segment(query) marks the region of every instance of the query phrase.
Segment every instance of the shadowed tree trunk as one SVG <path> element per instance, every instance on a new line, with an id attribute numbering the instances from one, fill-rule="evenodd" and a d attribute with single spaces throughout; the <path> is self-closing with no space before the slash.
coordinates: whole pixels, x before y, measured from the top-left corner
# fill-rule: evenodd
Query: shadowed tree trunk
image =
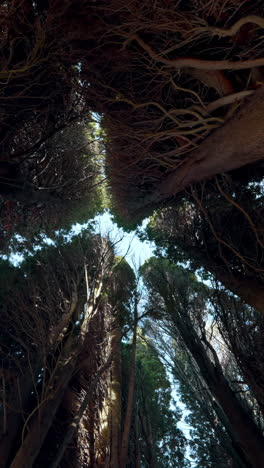
<path id="1" fill-rule="evenodd" d="M 220 281 L 227 289 L 231 291 L 242 299 L 246 303 L 253 307 L 264 315 L 264 287 L 262 283 L 257 280 L 241 279 L 236 278 L 231 272 L 230 274 L 226 273 L 218 272 L 217 269 L 209 268 L 207 269 L 215 275 L 216 279 Z"/>
<path id="2" fill-rule="evenodd" d="M 93 393 L 100 380 L 102 376 L 109 368 L 111 364 L 112 358 L 112 354 L 110 354 L 105 362 L 98 371 L 96 375 L 92 380 L 84 398 L 80 406 L 79 410 L 73 419 L 72 423 L 71 423 L 69 428 L 66 433 L 60 448 L 54 461 L 49 468 L 57 468 L 62 459 L 64 454 L 67 447 L 71 441 L 80 423 L 82 417 L 87 407 L 93 396 Z"/>
<path id="3" fill-rule="evenodd" d="M 28 468 L 33 466 L 33 464 L 37 457 L 50 427 L 53 421 L 59 406 L 63 398 L 65 391 L 74 371 L 75 360 L 72 360 L 68 366 L 60 368 L 60 372 L 56 372 L 56 381 L 59 382 L 59 387 L 55 390 L 56 394 L 40 409 L 37 415 L 29 426 L 29 431 L 25 439 L 10 466 L 12 468 Z"/>
<path id="4" fill-rule="evenodd" d="M 121 425 L 121 332 L 120 327 L 117 322 L 114 329 L 112 333 L 112 339 L 113 359 L 111 373 L 111 455 L 110 466 L 113 468 L 118 468 L 119 466 L 120 435 Z"/>
<path id="5" fill-rule="evenodd" d="M 206 257 L 206 254 L 196 247 L 187 245 L 187 249 L 185 246 L 180 240 L 178 244 L 182 245 L 183 250 L 187 251 L 191 258 L 196 259 L 203 268 L 213 274 L 216 280 L 223 284 L 226 288 L 238 296 L 249 305 L 253 307 L 260 312 L 264 314 L 264 288 L 262 283 L 257 279 L 240 278 L 231 271 L 225 270 L 222 265 L 218 266 L 212 262 L 214 261 Z M 175 243 L 178 241 L 175 238 Z"/>
<path id="6" fill-rule="evenodd" d="M 36 364 L 32 366 L 33 368 L 32 375 L 27 374 L 20 379 L 13 382 L 12 398 L 9 403 L 6 416 L 7 422 L 6 428 L 2 427 L 0 442 L 0 456 L 1 466 L 5 467 L 12 456 L 13 445 L 15 441 L 18 432 L 24 423 L 21 411 L 27 411 L 32 390 L 34 387 L 41 364 Z"/>
<path id="7" fill-rule="evenodd" d="M 252 419 L 242 406 L 235 394 L 230 387 L 228 382 L 223 374 L 221 366 L 215 352 L 206 339 L 202 338 L 213 353 L 215 364 L 210 360 L 200 339 L 195 331 L 189 318 L 186 313 L 184 319 L 180 317 L 172 304 L 170 306 L 170 313 L 172 316 L 175 324 L 180 332 L 186 346 L 194 358 L 200 370 L 201 374 L 212 394 L 216 399 L 227 418 L 231 429 L 230 434 L 236 444 L 244 455 L 249 467 L 256 468 L 260 468 L 264 467 L 264 438 Z"/>
<path id="8" fill-rule="evenodd" d="M 143 398 L 143 411 L 144 412 L 140 411 L 140 416 L 143 432 L 145 438 L 147 449 L 147 459 L 149 468 L 156 468 L 156 459 L 154 451 L 152 429 L 148 411 L 144 395 Z"/>
<path id="9" fill-rule="evenodd" d="M 140 459 L 141 461 L 140 439 L 139 441 L 139 429 L 140 417 L 138 405 L 137 403 L 135 422 L 135 468 L 140 468 L 141 466 Z"/>
<path id="10" fill-rule="evenodd" d="M 120 468 L 125 468 L 127 459 L 129 440 L 129 436 L 131 427 L 133 410 L 134 402 L 135 378 L 136 351 L 137 339 L 137 326 L 138 318 L 137 303 L 137 299 L 135 296 L 134 313 L 133 334 L 133 338 L 131 350 L 130 370 L 129 374 L 128 393 L 127 404 L 124 425 L 120 455 Z"/>
<path id="11" fill-rule="evenodd" d="M 228 172 L 232 170 L 255 162 L 264 158 L 264 153 L 263 149 L 264 141 L 264 88 L 262 87 L 254 93 L 237 113 L 221 127 L 215 131 L 192 153 L 186 159 L 183 164 L 168 176 L 159 186 L 157 191 L 146 197 L 141 208 L 144 210 L 144 206 L 168 199 L 182 191 L 190 185 L 210 178 L 220 173 Z"/>
<path id="12" fill-rule="evenodd" d="M 14 459 L 11 465 L 12 468 L 28 468 L 32 467 L 39 453 L 49 429 L 53 422 L 55 416 L 76 366 L 78 355 L 82 348 L 90 323 L 91 319 L 96 313 L 98 309 L 100 296 L 102 287 L 102 277 L 101 276 L 94 289 L 94 293 L 90 296 L 88 304 L 85 305 L 85 316 L 81 327 L 80 334 L 76 335 L 71 331 L 63 347 L 57 362 L 56 367 L 50 381 L 48 382 L 49 390 L 47 398 L 42 407 L 38 408 L 37 413 L 32 416 L 32 421 L 29 425 L 29 430 Z"/>

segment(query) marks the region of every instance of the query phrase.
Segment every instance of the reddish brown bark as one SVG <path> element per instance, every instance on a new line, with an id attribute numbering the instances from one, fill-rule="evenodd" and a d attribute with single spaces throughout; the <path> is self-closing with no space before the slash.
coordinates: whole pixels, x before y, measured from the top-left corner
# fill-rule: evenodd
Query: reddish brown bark
<path id="1" fill-rule="evenodd" d="M 128 449 L 130 429 L 131 427 L 132 417 L 134 402 L 135 377 L 136 352 L 137 336 L 137 320 L 138 322 L 137 313 L 137 302 L 135 302 L 134 313 L 133 339 L 132 343 L 131 354 L 130 368 L 128 390 L 128 395 L 126 412 L 125 417 L 121 448 L 120 459 L 120 468 L 125 468 L 126 464 Z"/>
<path id="2" fill-rule="evenodd" d="M 59 376 L 60 386 L 57 390 L 53 398 L 49 401 L 39 410 L 39 415 L 34 418 L 33 419 L 29 432 L 17 453 L 10 467 L 11 468 L 28 468 L 32 467 L 39 453 L 41 447 L 44 441 L 48 431 L 53 421 L 59 406 L 63 398 L 65 391 L 74 371 L 74 366 L 75 360 L 65 369 L 61 369 L 61 375 Z"/>
<path id="3" fill-rule="evenodd" d="M 111 455 L 110 466 L 113 468 L 118 468 L 119 466 L 120 435 L 121 425 L 121 331 L 119 326 L 117 325 L 112 334 L 112 340 L 113 358 L 111 374 Z"/>
<path id="4" fill-rule="evenodd" d="M 170 197 L 183 190 L 190 185 L 210 178 L 220 173 L 227 172 L 232 170 L 260 160 L 264 158 L 264 87 L 261 87 L 242 105 L 240 110 L 229 120 L 225 124 L 210 135 L 199 147 L 194 153 L 191 153 L 182 166 L 173 172 L 161 183 L 156 192 L 146 202 L 157 202 Z"/>
<path id="5" fill-rule="evenodd" d="M 27 374 L 20 379 L 14 380 L 13 385 L 12 398 L 11 396 L 7 410 L 7 424 L 5 432 L 1 430 L 0 441 L 0 466 L 3 467 L 8 466 L 8 462 L 11 458 L 13 454 L 13 445 L 17 436 L 18 431 L 20 430 L 23 424 L 22 411 L 26 412 L 28 409 L 28 403 L 32 389 L 34 386 L 34 379 L 40 367 L 40 363 L 33 365 L 33 375 L 29 375 Z"/>

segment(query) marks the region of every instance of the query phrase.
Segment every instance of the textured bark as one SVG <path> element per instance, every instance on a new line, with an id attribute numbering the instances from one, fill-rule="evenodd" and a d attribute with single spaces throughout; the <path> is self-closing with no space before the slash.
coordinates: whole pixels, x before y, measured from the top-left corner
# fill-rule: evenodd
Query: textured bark
<path id="1" fill-rule="evenodd" d="M 56 380 L 60 382 L 59 388 L 58 388 L 54 397 L 47 402 L 46 405 L 41 408 L 37 416 L 33 418 L 32 424 L 29 425 L 29 431 L 25 439 L 17 453 L 10 467 L 11 468 L 31 468 L 38 455 L 50 427 L 55 417 L 56 413 L 63 398 L 65 391 L 74 371 L 74 361 L 64 369 L 65 368 L 60 369 L 61 372 L 56 375 Z"/>
<path id="2" fill-rule="evenodd" d="M 138 210 L 138 215 L 145 209 L 172 197 L 194 183 L 209 179 L 218 174 L 228 172 L 232 170 L 255 162 L 264 159 L 264 87 L 261 87 L 249 98 L 236 114 L 221 127 L 215 131 L 199 146 L 195 152 L 189 154 L 184 163 L 164 179 L 155 192 L 145 198 Z"/>
<path id="3" fill-rule="evenodd" d="M 264 87 L 262 87 L 243 105 L 236 115 L 209 136 L 196 151 L 193 158 L 187 158 L 185 163 L 180 170 L 174 171 L 160 187 L 160 191 L 163 196 L 170 196 L 182 190 L 187 186 L 193 183 L 207 179 L 219 173 L 227 172 L 262 159 L 264 158 L 264 153 L 263 149 L 264 141 Z"/>
<path id="4" fill-rule="evenodd" d="M 66 433 L 63 441 L 60 448 L 54 461 L 49 468 L 57 468 L 62 459 L 64 454 L 67 447 L 71 441 L 80 423 L 82 417 L 92 397 L 93 397 L 94 391 L 100 380 L 102 376 L 109 368 L 111 364 L 112 358 L 112 354 L 110 354 L 106 362 L 102 366 L 99 370 L 97 374 L 92 380 L 84 398 L 80 406 L 78 413 L 74 417 L 72 422 Z"/>
<path id="5" fill-rule="evenodd" d="M 127 406 L 126 410 L 122 440 L 120 456 L 120 468 L 126 468 L 126 463 L 128 450 L 130 429 L 131 427 L 132 417 L 134 402 L 135 377 L 136 352 L 137 336 L 137 323 L 138 319 L 137 315 L 137 302 L 135 302 L 134 313 L 133 339 L 132 343 L 131 354 L 130 368 L 128 390 Z"/>
<path id="6" fill-rule="evenodd" d="M 117 323 L 116 326 L 112 333 L 112 340 L 113 358 L 111 378 L 111 455 L 110 466 L 113 468 L 118 468 L 119 466 L 120 435 L 121 425 L 121 332 L 120 328 Z"/>
<path id="7" fill-rule="evenodd" d="M 42 364 L 36 364 L 32 366 L 33 368 L 32 375 L 27 374 L 15 382 L 11 397 L 9 401 L 9 406 L 7 410 L 7 424 L 6 431 L 2 430 L 0 438 L 0 467 L 6 467 L 14 453 L 14 448 L 13 446 L 18 432 L 23 424 L 22 412 L 27 410 L 29 398 L 36 379 L 35 378 Z"/>

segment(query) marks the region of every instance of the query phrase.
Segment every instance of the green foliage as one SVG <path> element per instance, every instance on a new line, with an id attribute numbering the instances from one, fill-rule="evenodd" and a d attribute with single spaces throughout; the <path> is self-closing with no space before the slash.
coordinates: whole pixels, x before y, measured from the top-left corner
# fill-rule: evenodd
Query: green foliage
<path id="1" fill-rule="evenodd" d="M 146 307 L 153 319 L 157 319 L 154 324 L 149 321 L 150 336 L 156 337 L 161 355 L 164 351 L 172 367 L 173 374 L 177 381 L 182 401 L 190 412 L 185 421 L 191 426 L 189 446 L 198 468 L 211 468 L 216 467 L 227 468 L 231 466 L 241 467 L 241 460 L 237 462 L 239 451 L 234 450 L 231 440 L 227 432 L 232 424 L 232 419 L 227 422 L 223 416 L 224 412 L 221 408 L 222 401 L 217 399 L 217 392 L 214 393 L 214 374 L 217 388 L 219 375 L 224 375 L 230 382 L 230 387 L 233 379 L 230 369 L 233 357 L 228 354 L 229 363 L 228 368 L 222 367 L 220 359 L 225 355 L 220 342 L 216 341 L 220 349 L 219 360 L 215 359 L 219 348 L 214 344 L 217 337 L 212 327 L 210 331 L 206 330 L 207 323 L 212 317 L 208 301 L 212 291 L 202 283 L 198 281 L 194 274 L 174 264 L 165 258 L 158 258 L 152 257 L 140 269 L 149 292 L 148 303 Z M 159 314 L 153 314 L 155 307 L 159 310 Z M 233 327 L 233 334 L 238 331 Z M 226 342 L 228 348 L 231 344 Z M 216 397 L 217 404 L 212 394 Z M 229 304 L 227 299 L 225 305 Z"/>
<path id="2" fill-rule="evenodd" d="M 136 380 L 134 408 L 129 450 L 130 461 L 128 466 L 132 468 L 134 465 L 137 447 L 140 450 L 142 466 L 147 467 L 155 460 L 156 465 L 163 468 L 167 468 L 177 466 L 180 468 L 187 467 L 188 463 L 185 458 L 186 440 L 181 431 L 177 428 L 177 424 L 181 417 L 181 412 L 172 399 L 171 394 L 171 388 L 165 368 L 158 356 L 151 342 L 143 336 L 141 331 L 137 330 L 139 335 L 138 340 L 136 356 Z M 123 405 L 125 410 L 126 403 L 130 350 L 131 345 L 124 343 L 122 351 L 123 385 Z"/>
<path id="3" fill-rule="evenodd" d="M 142 219 L 137 220 L 137 219 L 131 217 L 131 218 L 126 217 L 126 215 L 122 214 L 119 210 L 119 208 L 115 206 L 114 202 L 113 202 L 111 193 L 109 190 L 108 195 L 108 203 L 109 209 L 112 215 L 112 219 L 114 223 L 116 223 L 118 227 L 124 230 L 124 232 L 130 233 L 131 231 L 135 231 L 140 225 L 142 221 Z"/>
<path id="4" fill-rule="evenodd" d="M 46 140 L 42 144 L 33 154 L 30 160 L 22 162 L 20 167 L 21 179 L 17 183 L 20 188 L 17 193 L 10 193 L 12 201 L 0 200 L 0 218 L 5 228 L 2 233 L 3 243 L 10 239 L 13 233 L 17 233 L 26 238 L 37 237 L 39 232 L 44 232 L 51 236 L 56 229 L 69 229 L 72 224 L 85 222 L 102 212 L 105 208 L 105 189 L 103 173 L 103 163 L 104 159 L 103 142 L 100 135 L 100 130 L 95 129 L 90 117 L 80 122 L 75 122 L 62 129 Z M 22 185 L 22 174 L 24 179 Z"/>
<path id="5" fill-rule="evenodd" d="M 201 301 L 201 307 L 204 307 L 204 304 L 207 299 L 207 288 L 203 283 L 199 282 L 193 273 L 163 257 L 152 257 L 144 263 L 140 269 L 144 281 L 148 288 L 153 302 L 154 294 L 157 301 L 159 295 L 167 305 L 173 303 L 178 303 L 182 302 L 190 305 L 196 302 L 197 305 Z"/>
<path id="6" fill-rule="evenodd" d="M 198 186 L 176 198 L 170 205 L 154 213 L 145 231 L 145 238 L 156 242 L 157 247 L 156 254 L 166 256 L 173 261 L 187 264 L 190 269 L 197 271 L 206 279 L 206 275 L 213 274 L 217 280 L 228 281 L 227 277 L 232 278 L 229 282 L 231 287 L 233 274 L 239 281 L 247 280 L 263 282 L 263 255 L 262 222 L 263 188 L 259 180 L 259 175 L 253 170 L 240 169 L 234 172 L 231 177 L 220 176 L 215 180 L 206 182 L 202 188 Z"/>
<path id="7" fill-rule="evenodd" d="M 173 375 L 176 380 L 180 399 L 185 405 L 188 412 L 184 419 L 185 423 L 190 427 L 190 438 L 188 443 L 190 450 L 190 454 L 195 462 L 192 466 L 195 468 L 216 468 L 214 467 L 228 468 L 232 466 L 239 468 L 234 458 L 231 466 L 232 452 L 232 448 L 230 439 L 222 424 L 214 410 L 214 404 L 209 395 L 201 388 L 197 384 L 197 377 L 188 357 L 185 353 L 177 349 L 176 353 L 177 364 L 173 369 Z"/>
<path id="8" fill-rule="evenodd" d="M 195 263 L 195 258 L 190 258 L 189 253 L 185 250 L 180 242 L 173 242 L 168 234 L 163 231 L 163 227 L 166 227 L 160 221 L 161 213 L 166 213 L 166 209 L 155 211 L 153 215 L 150 218 L 149 222 L 146 227 L 144 232 L 142 234 L 142 239 L 147 240 L 154 242 L 156 246 L 155 255 L 159 257 L 166 256 L 175 263 L 182 263 L 187 264 L 192 267 L 193 271 L 200 267 L 200 263 L 199 265 Z"/>
<path id="9" fill-rule="evenodd" d="M 110 302 L 115 309 L 119 319 L 121 327 L 130 323 L 131 319 L 130 314 L 131 304 L 132 298 L 135 292 L 136 288 L 136 281 L 135 274 L 133 270 L 127 262 L 124 257 L 120 256 L 116 256 L 113 263 L 113 267 L 109 275 L 107 293 Z"/>

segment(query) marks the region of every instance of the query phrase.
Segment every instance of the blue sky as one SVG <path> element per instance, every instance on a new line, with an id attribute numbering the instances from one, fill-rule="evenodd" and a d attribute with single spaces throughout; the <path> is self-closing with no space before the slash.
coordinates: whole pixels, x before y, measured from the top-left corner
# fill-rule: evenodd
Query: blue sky
<path id="1" fill-rule="evenodd" d="M 155 248 L 155 244 L 146 241 L 142 242 L 137 236 L 135 232 L 128 233 L 119 228 L 112 220 L 109 212 L 106 212 L 102 215 L 95 217 L 95 230 L 103 236 L 109 236 L 111 240 L 115 243 L 116 254 L 126 257 L 126 259 L 131 266 L 132 267 L 138 269 L 148 258 L 152 256 Z M 12 252 L 9 259 L 15 266 L 17 266 L 22 263 L 24 258 L 23 254 L 16 252 Z M 79 234 L 81 230 L 86 228 L 87 224 L 82 225 L 78 223 L 73 225 L 68 237 Z M 45 236 L 43 236 L 44 243 L 52 245 L 53 241 Z M 36 246 L 34 250 L 37 251 L 42 247 Z M 145 220 L 143 227 L 148 223 Z M 21 236 L 16 236 L 18 241 Z"/>
<path id="2" fill-rule="evenodd" d="M 107 211 L 104 214 L 95 218 L 97 223 L 97 227 L 96 229 L 103 237 L 109 235 L 111 239 L 116 245 L 116 252 L 118 255 L 125 256 L 127 261 L 132 267 L 137 268 L 143 264 L 148 258 L 152 256 L 155 248 L 155 244 L 147 241 L 142 242 L 137 236 L 135 232 L 128 233 L 117 227 L 117 225 L 112 221 L 111 216 Z M 147 224 L 147 220 L 143 223 L 143 227 Z"/>

